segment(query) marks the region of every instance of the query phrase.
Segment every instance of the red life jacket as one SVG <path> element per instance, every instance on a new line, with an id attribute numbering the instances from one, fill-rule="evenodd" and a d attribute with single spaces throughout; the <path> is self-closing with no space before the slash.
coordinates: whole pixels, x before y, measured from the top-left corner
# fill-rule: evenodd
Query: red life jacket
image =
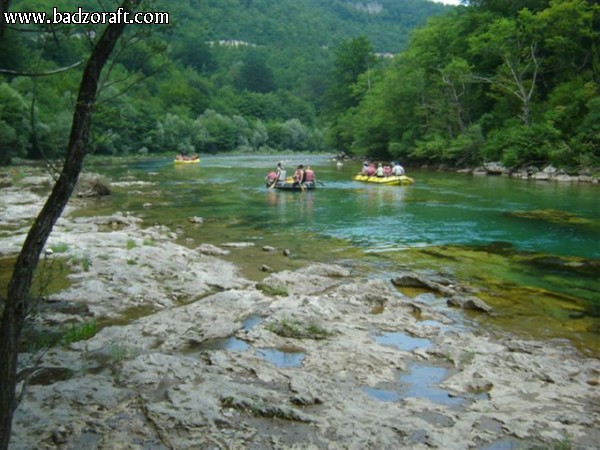
<path id="1" fill-rule="evenodd" d="M 304 181 L 309 182 L 315 181 L 314 180 L 314 172 L 311 170 L 306 170 L 304 173 Z"/>

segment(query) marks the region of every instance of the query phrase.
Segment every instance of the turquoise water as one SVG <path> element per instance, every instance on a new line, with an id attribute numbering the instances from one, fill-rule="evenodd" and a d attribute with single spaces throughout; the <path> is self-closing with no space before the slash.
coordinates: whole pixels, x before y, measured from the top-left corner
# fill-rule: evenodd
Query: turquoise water
<path id="1" fill-rule="evenodd" d="M 387 277 L 402 269 L 424 269 L 451 274 L 484 289 L 484 300 L 492 303 L 498 314 L 497 324 L 506 328 L 529 329 L 545 336 L 584 342 L 583 347 L 600 346 L 600 215 L 599 186 L 588 184 L 564 184 L 413 170 L 409 174 L 417 181 L 411 186 L 381 186 L 351 181 L 351 177 L 360 167 L 360 162 L 338 165 L 325 156 L 299 155 L 274 156 L 221 156 L 203 157 L 199 165 L 174 165 L 171 159 L 155 159 L 110 163 L 93 162 L 90 168 L 114 180 L 148 181 L 152 184 L 115 187 L 110 200 L 95 206 L 94 212 L 130 211 L 143 218 L 148 225 L 158 223 L 182 229 L 195 242 L 255 241 L 259 244 L 290 248 L 297 259 L 335 260 L 341 258 L 359 260 L 380 276 Z M 312 165 L 322 186 L 310 192 L 289 192 L 265 189 L 263 182 L 266 172 L 274 168 L 278 160 L 283 160 L 290 175 L 297 164 Z M 187 218 L 193 216 L 204 217 L 204 226 L 190 227 Z M 256 265 L 257 253 L 253 253 L 245 263 Z"/>
<path id="2" fill-rule="evenodd" d="M 148 160 L 109 169 L 109 175 L 133 174 L 136 178 L 156 182 L 172 196 L 161 211 L 175 209 L 174 217 L 180 217 L 182 213 L 215 217 L 237 216 L 246 227 L 274 233 L 299 233 L 310 232 L 342 239 L 368 250 L 394 250 L 412 247 L 439 245 L 487 245 L 497 242 L 509 243 L 515 250 L 540 252 L 556 255 L 600 259 L 600 203 L 597 186 L 586 184 L 565 184 L 514 180 L 502 177 L 473 177 L 460 174 L 410 171 L 417 182 L 411 187 L 381 186 L 351 181 L 351 176 L 359 167 L 361 163 L 348 163 L 339 168 L 325 157 L 283 157 L 289 173 L 297 163 L 312 163 L 319 180 L 326 185 L 319 190 L 303 193 L 283 192 L 265 189 L 262 182 L 267 171 L 274 168 L 277 158 L 264 156 L 244 157 L 204 157 L 199 165 L 175 166 L 170 159 Z M 588 224 L 564 224 L 512 216 L 510 213 L 550 209 L 563 211 L 588 220 Z M 135 199 L 129 199 L 128 207 L 136 208 Z"/>

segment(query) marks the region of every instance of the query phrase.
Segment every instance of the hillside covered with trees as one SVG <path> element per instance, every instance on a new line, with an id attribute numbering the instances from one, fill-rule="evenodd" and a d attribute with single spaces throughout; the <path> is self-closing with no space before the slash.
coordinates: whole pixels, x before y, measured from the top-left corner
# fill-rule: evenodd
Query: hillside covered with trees
<path id="1" fill-rule="evenodd" d="M 330 88 L 331 73 L 336 48 L 347 40 L 365 36 L 377 52 L 392 54 L 405 48 L 410 30 L 425 23 L 428 17 L 443 13 L 448 7 L 422 0 L 393 1 L 389 0 L 367 3 L 339 0 L 201 0 L 178 2 L 159 0 L 143 4 L 148 11 L 169 11 L 170 25 L 130 26 L 129 38 L 116 56 L 103 86 L 94 119 L 93 151 L 98 154 L 116 155 L 141 152 L 206 152 L 278 150 L 317 151 L 326 149 L 323 115 L 325 94 Z M 0 42 L 0 127 L 1 163 L 6 164 L 12 157 L 53 158 L 61 156 L 68 136 L 81 65 L 47 76 L 36 76 L 72 66 L 83 60 L 94 40 L 96 29 L 90 25 L 61 25 L 8 26 Z M 53 5 L 60 11 L 76 11 L 82 2 L 63 0 L 54 2 L 13 0 L 10 11 L 50 11 Z M 85 10 L 100 10 L 101 2 L 89 2 Z"/>
<path id="2" fill-rule="evenodd" d="M 342 151 L 359 156 L 383 159 L 401 159 L 404 163 L 471 168 L 487 161 L 500 161 L 511 167 L 550 164 L 572 170 L 596 170 L 600 163 L 600 28 L 599 7 L 594 0 L 469 0 L 460 7 L 449 7 L 423 0 L 359 2 L 344 0 L 194 0 L 179 2 L 157 0 L 144 6 L 153 11 L 169 11 L 171 22 L 168 26 L 131 27 L 129 38 L 118 53 L 103 86 L 94 118 L 93 152 L 110 155 L 163 152 L 292 151 Z M 0 41 L 0 163 L 6 164 L 12 157 L 59 158 L 68 136 L 80 66 L 61 71 L 83 59 L 95 37 L 91 27 L 56 25 L 51 28 L 8 27 Z M 47 2 L 18 0 L 11 2 L 11 10 L 43 11 Z M 80 5 L 74 0 L 60 0 L 54 5 L 60 10 L 73 11 Z M 60 70 L 52 76 L 28 76 Z M 89 8 L 100 8 L 100 2 L 91 2 Z"/>
<path id="3" fill-rule="evenodd" d="M 432 18 L 427 25 L 413 33 L 407 49 L 398 55 L 390 66 L 374 74 L 359 76 L 348 91 L 354 95 L 353 102 L 338 110 L 333 120 L 332 137 L 335 145 L 359 155 L 454 167 L 473 167 L 487 161 L 500 161 L 507 167 L 540 166 L 550 164 L 570 170 L 596 171 L 600 164 L 600 5 L 591 0 L 473 0 L 468 7 L 459 7 L 440 17 Z"/>

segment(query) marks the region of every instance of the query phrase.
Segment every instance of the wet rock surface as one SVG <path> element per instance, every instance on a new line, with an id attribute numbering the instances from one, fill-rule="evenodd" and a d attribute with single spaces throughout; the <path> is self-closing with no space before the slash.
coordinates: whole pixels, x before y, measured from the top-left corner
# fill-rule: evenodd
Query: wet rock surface
<path id="1" fill-rule="evenodd" d="M 70 217 L 74 202 L 57 225 L 47 245 L 63 244 L 63 253 L 49 255 L 54 259 L 84 255 L 90 264 L 71 273 L 71 287 L 51 296 L 49 305 L 34 319 L 38 324 L 57 327 L 97 320 L 100 331 L 89 339 L 54 347 L 41 356 L 41 365 L 15 415 L 11 449 L 52 448 L 132 448 L 151 449 L 234 448 L 465 449 L 571 445 L 575 448 L 597 448 L 600 441 L 599 360 L 582 356 L 564 343 L 531 341 L 512 336 L 500 336 L 454 323 L 447 301 L 452 298 L 487 309 L 454 283 L 421 274 L 398 274 L 393 282 L 372 279 L 338 264 L 309 264 L 297 271 L 271 269 L 263 283 L 280 287 L 279 294 L 267 294 L 241 275 L 235 266 L 218 258 L 219 248 L 202 244 L 194 250 L 177 244 L 171 231 L 162 227 L 142 228 L 139 220 L 126 214 L 80 219 Z M 0 255 L 14 255 L 24 239 L 26 224 L 44 201 L 36 193 L 3 188 L 0 209 L 5 231 L 0 236 Z M 418 282 L 435 300 L 405 297 L 402 285 Z M 243 344 L 233 347 L 206 344 L 230 339 Z"/>

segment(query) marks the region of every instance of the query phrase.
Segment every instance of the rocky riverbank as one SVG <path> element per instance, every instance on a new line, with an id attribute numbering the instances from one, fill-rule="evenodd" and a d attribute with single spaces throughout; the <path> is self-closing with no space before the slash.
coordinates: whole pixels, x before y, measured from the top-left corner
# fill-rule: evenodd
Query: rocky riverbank
<path id="1" fill-rule="evenodd" d="M 490 162 L 473 169 L 464 169 L 459 172 L 470 173 L 474 175 L 499 175 L 522 179 L 526 179 L 540 181 L 551 181 L 565 183 L 589 183 L 598 184 L 600 180 L 597 173 L 588 172 L 574 173 L 568 173 L 564 170 L 548 165 L 542 168 L 535 166 L 528 166 L 516 168 L 510 168 L 506 167 L 499 162 Z"/>
<path id="2" fill-rule="evenodd" d="M 14 420 L 13 449 L 67 448 L 214 449 L 220 448 L 413 449 L 600 448 L 600 360 L 581 356 L 564 343 L 531 341 L 512 336 L 493 336 L 484 330 L 471 329 L 456 320 L 463 308 L 475 308 L 480 315 L 494 312 L 455 282 L 420 274 L 398 273 L 393 282 L 368 279 L 350 264 L 309 264 L 297 270 L 272 270 L 260 284 L 244 278 L 236 266 L 219 258 L 222 248 L 195 242 L 193 248 L 177 244 L 175 231 L 160 227 L 143 227 L 138 219 L 123 212 L 104 217 L 76 218 L 70 214 L 81 200 L 74 200 L 55 228 L 47 246 L 47 259 L 68 264 L 70 286 L 46 298 L 32 322 L 41 330 L 75 329 L 94 322 L 99 330 L 92 338 L 60 344 L 37 356 L 40 362 Z M 45 178 L 20 179 L 19 187 L 4 186 L 0 200 L 0 257 L 5 258 L 18 252 L 29 222 L 42 204 Z M 403 292 L 404 287 L 417 285 L 423 293 L 412 297 Z M 226 251 L 247 252 L 245 245 L 232 245 Z"/>

